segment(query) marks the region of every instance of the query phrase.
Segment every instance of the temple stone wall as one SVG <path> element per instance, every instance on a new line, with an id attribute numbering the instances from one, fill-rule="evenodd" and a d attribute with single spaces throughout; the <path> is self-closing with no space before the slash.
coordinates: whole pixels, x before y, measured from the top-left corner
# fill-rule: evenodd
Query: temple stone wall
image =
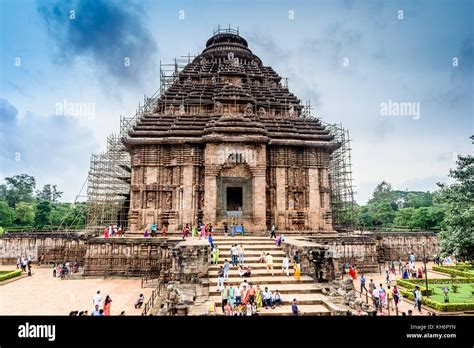
<path id="1" fill-rule="evenodd" d="M 433 259 L 434 255 L 439 254 L 439 249 L 438 238 L 436 234 L 432 232 L 377 232 L 373 234 L 377 241 L 377 246 L 384 260 L 397 260 L 399 256 L 403 260 L 408 260 L 411 252 L 413 252 L 417 259 L 421 260 L 423 256 L 423 243 L 425 243 L 425 254 L 428 259 Z"/>
<path id="2" fill-rule="evenodd" d="M 200 279 L 207 276 L 207 268 L 209 264 L 209 244 L 205 241 L 197 241 L 193 244 L 174 239 L 150 238 L 97 238 L 90 241 L 87 246 L 87 252 L 85 258 L 84 276 L 125 276 L 129 277 L 140 276 L 149 276 L 159 278 L 164 282 L 173 281 L 180 281 L 190 283 L 195 283 Z"/>
<path id="3" fill-rule="evenodd" d="M 34 262 L 37 261 L 39 256 L 44 254 L 44 263 L 53 263 L 77 260 L 81 266 L 84 264 L 84 258 L 86 251 L 86 237 L 75 233 L 55 233 L 24 233 L 6 234 L 0 235 L 0 262 L 5 263 L 16 263 L 18 256 L 23 257 L 27 257 L 31 255 Z"/>

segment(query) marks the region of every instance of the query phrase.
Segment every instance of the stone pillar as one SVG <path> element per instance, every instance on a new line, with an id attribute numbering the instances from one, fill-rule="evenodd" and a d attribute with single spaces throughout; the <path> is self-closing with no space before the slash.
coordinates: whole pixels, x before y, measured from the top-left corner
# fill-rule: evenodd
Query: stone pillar
<path id="1" fill-rule="evenodd" d="M 286 230 L 286 220 L 285 216 L 286 208 L 286 167 L 276 167 L 276 204 L 275 225 L 278 229 L 282 230 Z"/>
<path id="2" fill-rule="evenodd" d="M 182 219 L 181 223 L 185 224 L 188 223 L 192 227 L 193 219 L 193 184 L 194 180 L 193 175 L 193 166 L 183 166 L 183 194 Z"/>
<path id="3" fill-rule="evenodd" d="M 324 188 L 324 192 L 322 196 L 323 197 L 322 206 L 322 213 L 330 212 L 331 210 L 330 192 L 329 187 L 330 189 L 328 170 L 327 168 L 322 168 L 320 173 L 322 177 L 322 187 Z M 324 230 L 329 231 L 333 230 L 332 229 L 332 220 L 324 219 L 323 220 L 323 224 Z"/>
<path id="4" fill-rule="evenodd" d="M 211 144 L 207 144 L 205 150 L 205 167 L 204 190 L 204 223 L 211 223 L 216 224 L 217 196 L 217 184 L 216 180 L 217 172 L 216 164 L 218 163 L 218 154 L 215 145 Z"/>
<path id="5" fill-rule="evenodd" d="M 256 173 L 253 180 L 253 214 L 255 226 L 256 230 L 263 232 L 266 231 L 266 184 L 265 167 Z"/>
<path id="6" fill-rule="evenodd" d="M 317 168 L 308 168 L 309 188 L 309 224 L 311 230 L 319 230 L 321 225 L 321 214 L 320 210 L 321 206 L 320 198 L 319 181 L 319 173 Z"/>

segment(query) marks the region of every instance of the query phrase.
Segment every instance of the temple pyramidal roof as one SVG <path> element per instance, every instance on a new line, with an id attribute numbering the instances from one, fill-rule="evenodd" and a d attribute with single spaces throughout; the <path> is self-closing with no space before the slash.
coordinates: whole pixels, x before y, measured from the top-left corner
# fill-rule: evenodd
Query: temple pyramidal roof
<path id="1" fill-rule="evenodd" d="M 194 143 L 243 141 L 248 142 L 265 142 L 271 145 L 315 146 L 333 149 L 338 147 L 329 131 L 316 118 L 304 117 L 300 100 L 281 83 L 282 79 L 271 67 L 264 66 L 260 58 L 253 54 L 249 48 L 247 41 L 236 32 L 223 32 L 219 31 L 207 41 L 205 49 L 177 75 L 173 83 L 160 96 L 153 111 L 144 114 L 129 131 L 127 136 L 123 141 L 128 146 L 144 144 L 157 144 L 190 142 Z"/>

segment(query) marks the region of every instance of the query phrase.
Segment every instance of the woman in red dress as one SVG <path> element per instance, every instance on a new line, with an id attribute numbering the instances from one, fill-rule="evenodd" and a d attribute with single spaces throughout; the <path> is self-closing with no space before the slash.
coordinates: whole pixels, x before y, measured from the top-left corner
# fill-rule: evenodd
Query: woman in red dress
<path id="1" fill-rule="evenodd" d="M 105 299 L 103 307 L 104 315 L 106 316 L 110 316 L 110 309 L 112 300 L 111 299 L 109 295 L 107 295 Z"/>

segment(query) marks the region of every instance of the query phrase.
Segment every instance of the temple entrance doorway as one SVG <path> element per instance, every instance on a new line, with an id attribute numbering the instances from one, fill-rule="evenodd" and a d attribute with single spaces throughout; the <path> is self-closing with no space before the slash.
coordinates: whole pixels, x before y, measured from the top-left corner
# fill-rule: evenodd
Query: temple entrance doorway
<path id="1" fill-rule="evenodd" d="M 242 211 L 243 203 L 243 188 L 241 187 L 227 187 L 227 195 L 226 210 L 229 211 Z"/>

